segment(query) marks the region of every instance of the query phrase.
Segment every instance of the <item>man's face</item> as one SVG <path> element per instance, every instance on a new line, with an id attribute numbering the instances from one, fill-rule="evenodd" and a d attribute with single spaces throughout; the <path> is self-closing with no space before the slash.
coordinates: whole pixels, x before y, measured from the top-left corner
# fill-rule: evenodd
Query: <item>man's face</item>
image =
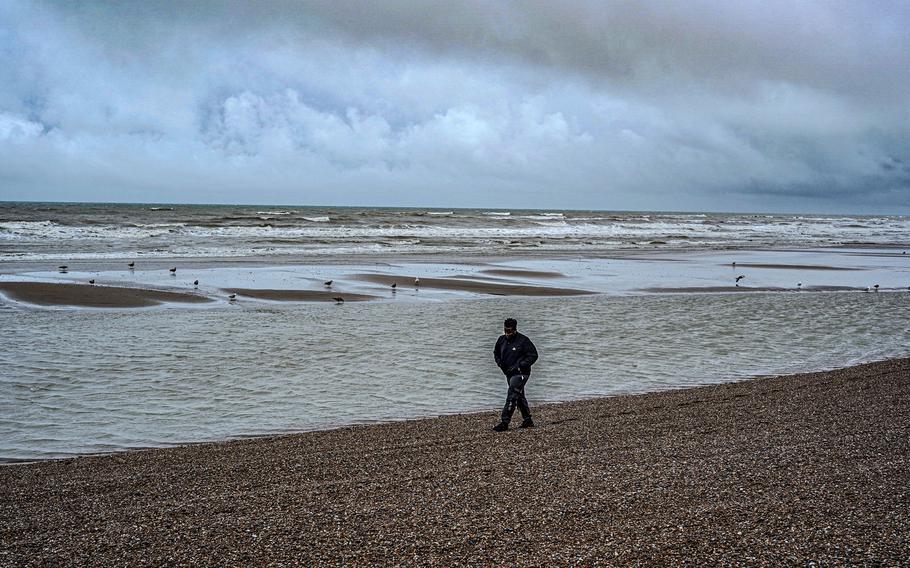
<path id="1" fill-rule="evenodd" d="M 518 330 L 514 327 L 504 327 L 504 333 L 507 337 L 511 338 L 517 331 Z"/>

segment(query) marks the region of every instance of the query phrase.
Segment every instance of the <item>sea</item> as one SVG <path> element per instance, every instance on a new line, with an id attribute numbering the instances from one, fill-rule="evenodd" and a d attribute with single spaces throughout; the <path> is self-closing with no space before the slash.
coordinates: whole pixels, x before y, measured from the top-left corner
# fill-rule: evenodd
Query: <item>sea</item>
<path id="1" fill-rule="evenodd" d="M 0 260 L 53 260 L 176 257 L 248 257 L 290 255 L 309 257 L 326 257 L 355 254 L 507 254 L 532 251 L 587 254 L 601 251 L 649 249 L 706 249 L 808 247 L 855 245 L 883 245 L 904 246 L 910 241 L 910 216 L 889 216 L 748 214 L 470 209 L 393 209 L 387 208 L 208 205 L 0 203 Z"/>
<path id="2" fill-rule="evenodd" d="M 491 358 L 504 317 L 514 317 L 542 354 L 526 390 L 539 422 L 546 426 L 546 403 L 675 389 L 772 375 L 822 370 L 910 354 L 910 218 L 901 216 L 815 215 L 464 209 L 418 209 L 220 205 L 0 203 L 0 281 L 67 282 L 194 290 L 191 279 L 203 281 L 196 291 L 214 299 L 209 304 L 168 304 L 136 310 L 33 305 L 0 295 L 0 464 L 30 461 L 473 412 L 487 413 L 493 426 L 505 395 L 505 382 Z M 571 297 L 507 296 L 401 286 L 397 292 L 350 277 L 363 272 L 578 288 L 596 293 Z M 376 301 L 353 303 L 228 300 L 224 290 L 239 282 L 243 287 L 318 289 L 328 280 L 376 295 Z M 167 267 L 180 265 L 176 277 Z"/>

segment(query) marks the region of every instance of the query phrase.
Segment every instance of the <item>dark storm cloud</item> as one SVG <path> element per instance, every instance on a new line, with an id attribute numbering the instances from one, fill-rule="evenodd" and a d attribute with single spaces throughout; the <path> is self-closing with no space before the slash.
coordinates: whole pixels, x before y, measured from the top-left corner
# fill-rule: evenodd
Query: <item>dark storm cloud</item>
<path id="1" fill-rule="evenodd" d="M 723 87 L 745 80 L 771 80 L 875 96 L 907 94 L 907 79 L 894 72 L 910 64 L 910 44 L 905 26 L 910 22 L 910 4 L 899 2 L 888 3 L 834 2 L 724 2 L 710 1 L 674 2 L 629 2 L 472 2 L 434 5 L 431 10 L 415 10 L 414 3 L 397 1 L 378 3 L 342 2 L 312 5 L 309 10 L 350 37 L 362 41 L 396 39 L 421 43 L 442 52 L 483 53 L 496 57 L 517 57 L 527 62 L 552 66 L 561 72 L 567 69 L 617 81 L 670 83 L 682 78 L 695 81 L 708 79 Z M 891 94 L 888 87 L 899 89 Z"/>
<path id="2" fill-rule="evenodd" d="M 0 199 L 104 199 L 515 206 L 625 208 L 861 210 L 907 212 L 910 192 L 904 164 L 910 163 L 910 77 L 910 8 L 902 2 L 468 2 L 427 4 L 392 0 L 383 2 L 186 3 L 182 2 L 7 3 L 0 10 L 0 133 Z"/>

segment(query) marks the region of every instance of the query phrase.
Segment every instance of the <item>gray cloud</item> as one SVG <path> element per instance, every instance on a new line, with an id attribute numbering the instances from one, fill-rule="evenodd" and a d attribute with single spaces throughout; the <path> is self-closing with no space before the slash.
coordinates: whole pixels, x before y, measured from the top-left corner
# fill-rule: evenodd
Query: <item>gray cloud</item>
<path id="1" fill-rule="evenodd" d="M 0 199 L 128 200 L 482 206 L 909 212 L 910 121 L 905 108 L 910 96 L 910 10 L 903 3 L 597 2 L 466 2 L 426 5 L 392 0 L 380 3 L 238 3 L 227 8 L 217 3 L 7 3 L 0 11 L 0 97 Z"/>

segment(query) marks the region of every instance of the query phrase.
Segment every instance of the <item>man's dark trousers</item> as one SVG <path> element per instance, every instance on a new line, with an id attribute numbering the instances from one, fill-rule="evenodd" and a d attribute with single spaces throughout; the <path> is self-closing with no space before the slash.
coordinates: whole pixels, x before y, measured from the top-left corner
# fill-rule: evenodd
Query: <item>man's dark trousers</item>
<path id="1" fill-rule="evenodd" d="M 531 419 L 531 412 L 526 398 L 524 392 L 524 387 L 529 378 L 529 375 L 513 375 L 507 379 L 508 387 L 506 401 L 501 414 L 501 422 L 508 424 L 510 421 L 516 407 L 517 406 L 522 416 L 523 420 L 527 420 Z"/>

